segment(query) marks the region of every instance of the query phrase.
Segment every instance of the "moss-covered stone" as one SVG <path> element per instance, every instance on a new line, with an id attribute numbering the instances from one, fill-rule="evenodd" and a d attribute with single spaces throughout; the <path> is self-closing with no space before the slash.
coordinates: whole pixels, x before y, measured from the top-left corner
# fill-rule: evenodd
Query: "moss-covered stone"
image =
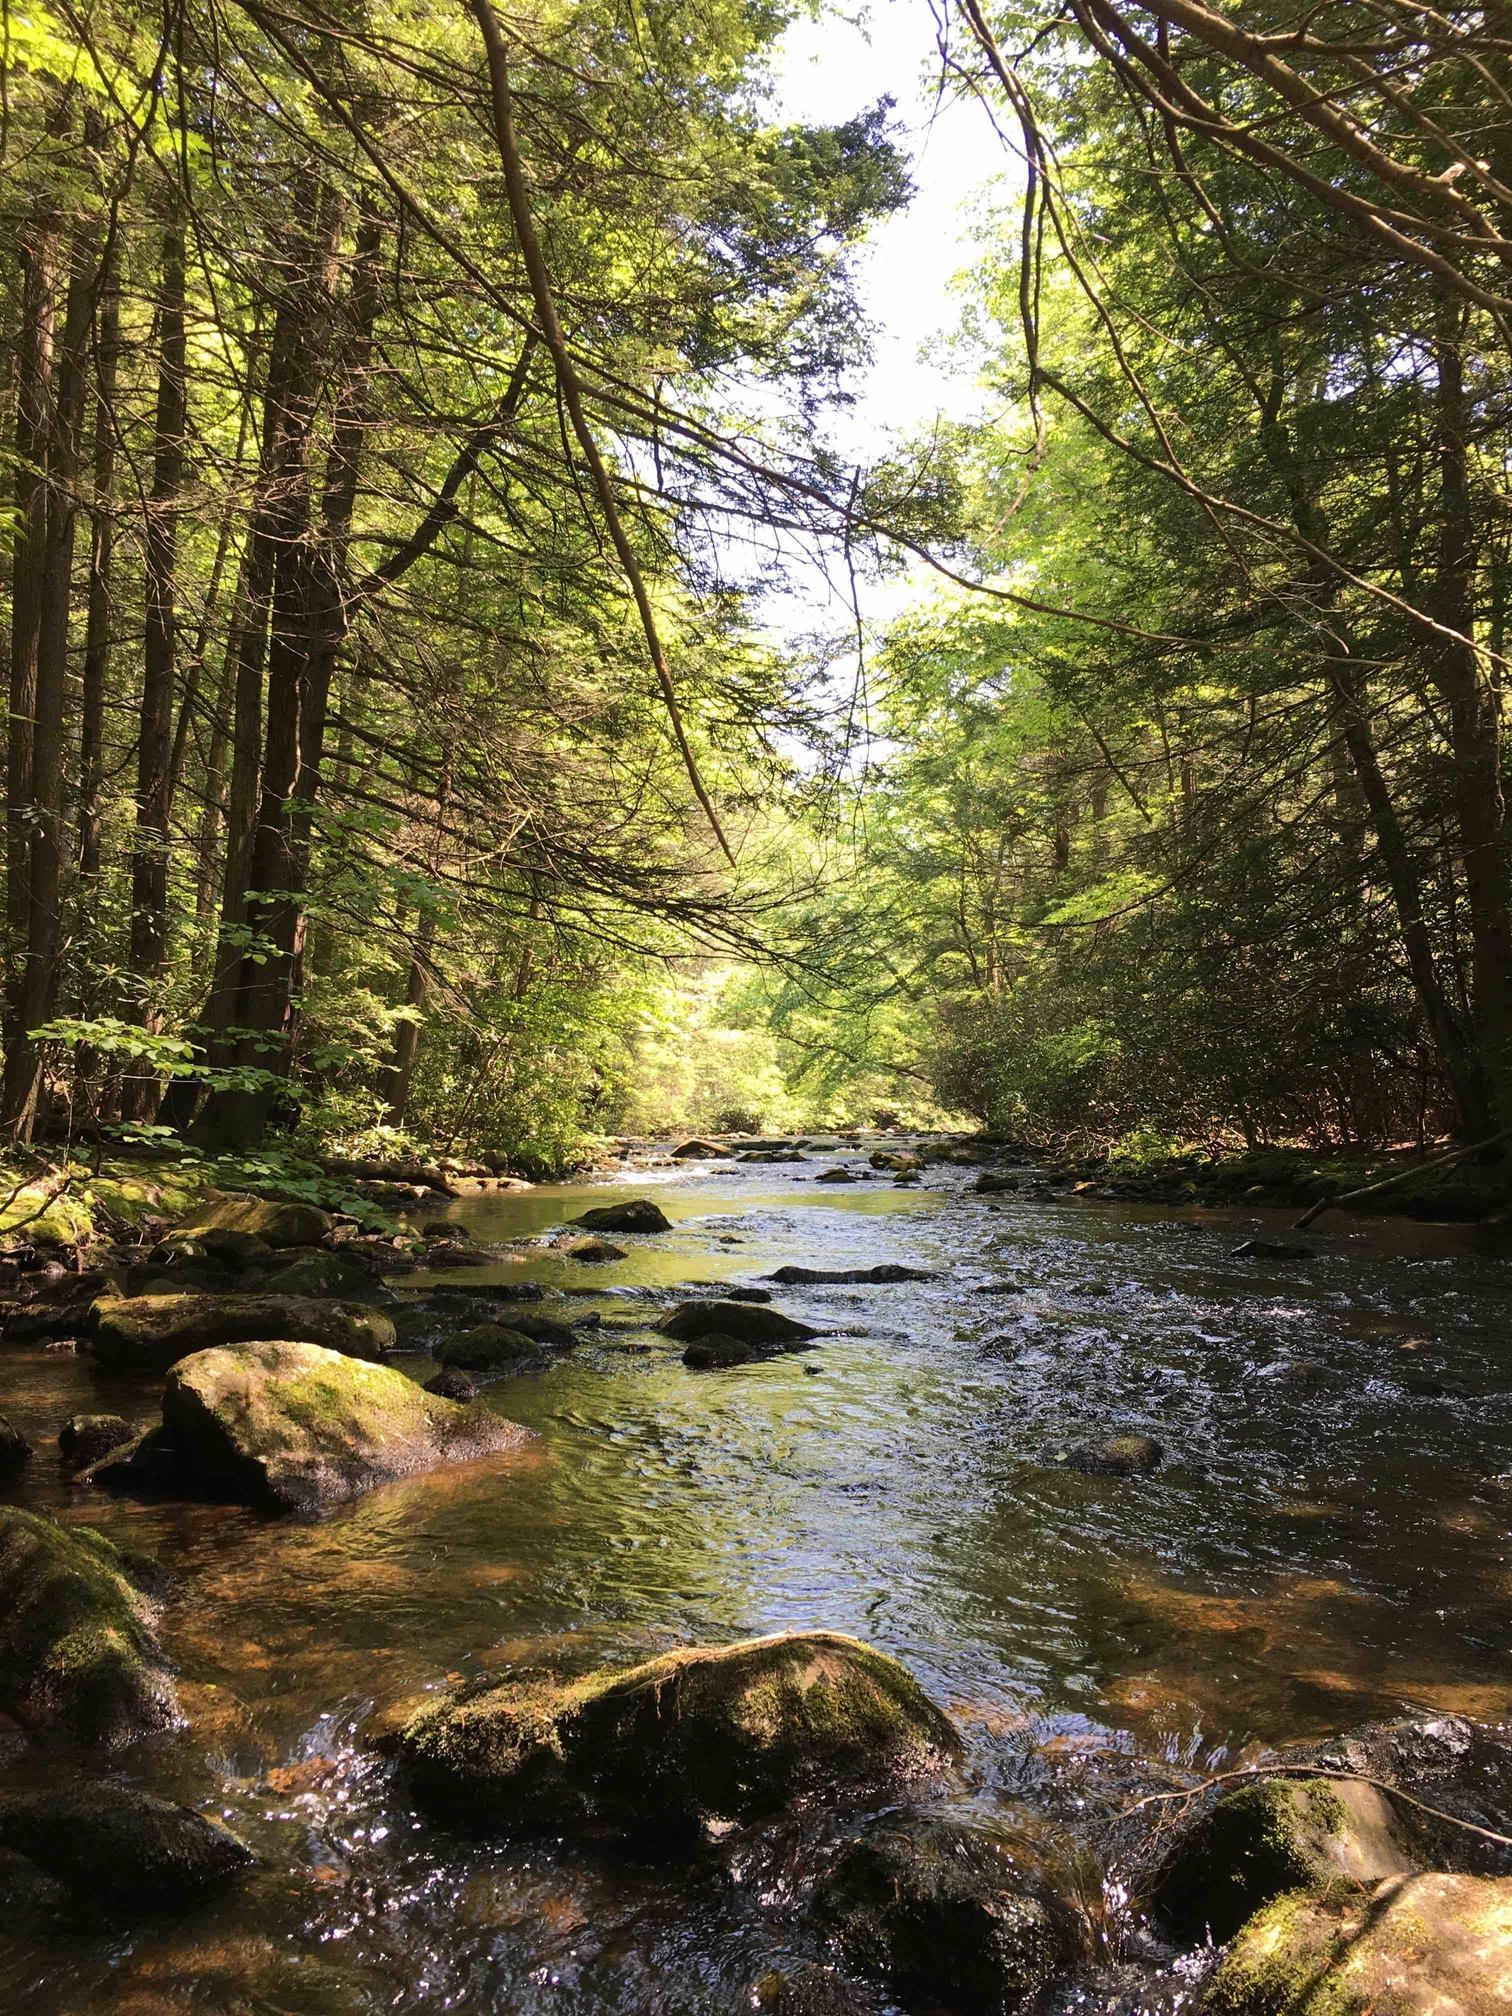
<path id="1" fill-rule="evenodd" d="M 453 1365 L 461 1370 L 491 1378 L 538 1362 L 544 1351 L 571 1351 L 578 1340 L 563 1322 L 552 1322 L 551 1316 L 534 1316 L 521 1309 L 517 1321 L 511 1313 L 509 1322 L 477 1322 L 457 1337 L 444 1337 L 433 1353 L 436 1365 Z"/>
<path id="2" fill-rule="evenodd" d="M 116 1414 L 76 1414 L 66 1421 L 58 1436 L 59 1450 L 70 1467 L 77 1470 L 85 1469 L 113 1450 L 132 1440 L 137 1432 L 125 1418 Z"/>
<path id="3" fill-rule="evenodd" d="M 375 1359 L 396 1346 L 392 1319 L 372 1307 L 321 1298 L 237 1293 L 187 1293 L 100 1298 L 91 1308 L 94 1356 L 111 1371 L 162 1371 L 188 1353 L 210 1347 L 277 1338 L 311 1342 L 358 1358 Z"/>
<path id="4" fill-rule="evenodd" d="M 776 1812 L 801 1796 L 896 1783 L 940 1768 L 960 1748 L 956 1730 L 899 1663 L 842 1634 L 790 1633 L 713 1649 L 689 1649 L 559 1686 L 497 1683 L 462 1690 L 425 1707 L 406 1725 L 398 1742 L 419 1800 L 434 1812 L 475 1825 L 526 1831 L 598 1824 L 677 1841 L 695 1841 L 720 1823 L 751 1821 Z"/>
<path id="5" fill-rule="evenodd" d="M 0 1475 L 14 1472 L 30 1460 L 32 1453 L 31 1445 L 26 1439 L 4 1416 L 0 1416 Z"/>
<path id="6" fill-rule="evenodd" d="M 270 1270 L 260 1273 L 256 1285 L 261 1293 L 315 1297 L 341 1297 L 358 1302 L 381 1300 L 386 1293 L 370 1268 L 357 1258 L 338 1249 L 312 1248 L 297 1252 Z"/>
<path id="7" fill-rule="evenodd" d="M 271 1200 L 229 1193 L 216 1193 L 175 1228 L 176 1234 L 196 1236 L 218 1228 L 253 1234 L 275 1248 L 317 1246 L 331 1234 L 334 1222 L 330 1215 L 312 1204 L 297 1201 Z"/>
<path id="8" fill-rule="evenodd" d="M 168 1373 L 163 1402 L 163 1428 L 190 1474 L 203 1488 L 276 1509 L 311 1513 L 398 1478 L 520 1447 L 530 1435 L 481 1403 L 465 1407 L 430 1393 L 400 1372 L 300 1341 L 273 1341 L 202 1351 L 180 1360 Z"/>
<path id="9" fill-rule="evenodd" d="M 671 1222 L 657 1205 L 650 1200 L 638 1199 L 590 1209 L 571 1221 L 589 1232 L 602 1233 L 655 1233 L 671 1229 Z"/>
<path id="10" fill-rule="evenodd" d="M 942 1819 L 889 1816 L 846 1847 L 821 1883 L 816 1898 L 816 1913 L 851 1966 L 888 1982 L 902 1997 L 972 2016 L 1003 2016 L 1029 2003 L 1084 1953 L 1087 1938 L 1079 1915 L 1046 1878 L 1039 1862 L 1004 1835 Z"/>
<path id="11" fill-rule="evenodd" d="M 582 1264 L 606 1264 L 622 1260 L 628 1257 L 625 1249 L 610 1241 L 594 1235 L 586 1235 L 565 1240 L 559 1250 L 567 1257 Z"/>
<path id="12" fill-rule="evenodd" d="M 87 1903 L 117 1910 L 163 1912 L 185 1909 L 242 1876 L 256 1864 L 252 1851 L 226 1826 L 183 1805 L 133 1788 L 102 1782 L 65 1790 L 0 1795 L 0 1845 L 23 1855 Z"/>
<path id="13" fill-rule="evenodd" d="M 78 1743 L 111 1745 L 178 1724 L 182 1718 L 170 1671 L 154 1632 L 155 1610 L 116 1548 L 90 1527 L 65 1528 L 55 1521 L 10 1506 L 0 1508 L 0 1706 L 33 1731 L 54 1731 Z"/>
<path id="14" fill-rule="evenodd" d="M 1067 1461 L 1069 1467 L 1090 1474 L 1127 1477 L 1150 1474 L 1161 1464 L 1164 1453 L 1162 1446 L 1156 1439 L 1147 1435 L 1130 1433 L 1112 1436 L 1096 1444 L 1080 1445 L 1068 1452 Z"/>
<path id="15" fill-rule="evenodd" d="M 1235 1939 L 1213 1978 L 1204 2007 L 1209 2016 L 1499 2016 L 1512 1998 L 1512 1879 L 1428 1873 L 1393 1877 L 1371 1889 L 1283 1895 L 1250 1920 Z"/>
<path id="16" fill-rule="evenodd" d="M 769 1306 L 725 1299 L 689 1302 L 671 1312 L 658 1326 L 664 1334 L 682 1341 L 713 1337 L 733 1338 L 750 1345 L 771 1347 L 777 1350 L 791 1349 L 819 1335 L 816 1329 Z"/>
<path id="17" fill-rule="evenodd" d="M 1183 1840 L 1168 1866 L 1155 1898 L 1160 1919 L 1181 1939 L 1227 1941 L 1256 1910 L 1286 1892 L 1344 1881 L 1360 1886 L 1410 1872 L 1417 1867 L 1406 1832 L 1386 1794 L 1360 1781 L 1272 1777 L 1218 1800 Z"/>

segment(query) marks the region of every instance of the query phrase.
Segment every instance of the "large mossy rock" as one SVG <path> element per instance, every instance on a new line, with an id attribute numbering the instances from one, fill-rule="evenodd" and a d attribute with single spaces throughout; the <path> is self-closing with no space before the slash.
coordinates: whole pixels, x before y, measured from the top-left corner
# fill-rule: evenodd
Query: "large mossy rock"
<path id="1" fill-rule="evenodd" d="M 308 1514 L 356 1496 L 384 1482 L 520 1447 L 530 1434 L 481 1403 L 466 1407 L 430 1393 L 400 1372 L 300 1341 L 272 1341 L 196 1352 L 170 1368 L 163 1398 L 163 1429 L 190 1475 L 206 1490 L 260 1505 Z"/>
<path id="2" fill-rule="evenodd" d="M 423 1707 L 405 1726 L 397 1742 L 422 1805 L 446 1818 L 511 1831 L 547 1831 L 596 1824 L 691 1843 L 722 1823 L 748 1822 L 777 1812 L 799 1797 L 861 1786 L 886 1786 L 939 1769 L 960 1748 L 957 1731 L 898 1662 L 838 1633 L 813 1632 L 746 1641 L 720 1648 L 684 1650 L 559 1686 L 497 1683 L 466 1689 Z"/>
<path id="3" fill-rule="evenodd" d="M 396 1346 L 393 1320 L 376 1309 L 353 1303 L 312 1297 L 233 1293 L 223 1294 L 179 1293 L 101 1298 L 92 1307 L 93 1351 L 101 1366 L 110 1371 L 162 1371 L 187 1354 L 212 1347 L 273 1339 L 303 1341 L 363 1359 L 376 1359 Z"/>
<path id="4" fill-rule="evenodd" d="M 1429 1873 L 1393 1878 L 1369 1890 L 1285 1894 L 1248 1922 L 1221 1961 L 1203 2006 L 1208 2016 L 1495 2016 L 1512 2002 L 1512 1879 Z"/>
<path id="5" fill-rule="evenodd" d="M 1271 1777 L 1220 1799 L 1180 1843 L 1154 1899 L 1161 1920 L 1179 1937 L 1196 1941 L 1210 1933 L 1218 1944 L 1227 1941 L 1253 1913 L 1283 1893 L 1345 1881 L 1360 1887 L 1417 1869 L 1408 1836 L 1386 1793 L 1358 1780 Z"/>
<path id="6" fill-rule="evenodd" d="M 342 1297 L 359 1303 L 392 1299 L 370 1267 L 353 1255 L 334 1248 L 305 1249 L 282 1259 L 276 1267 L 261 1274 L 255 1285 L 261 1293 L 311 1297 Z"/>
<path id="7" fill-rule="evenodd" d="M 821 1334 L 815 1328 L 766 1305 L 722 1299 L 688 1302 L 667 1315 L 658 1326 L 662 1333 L 682 1341 L 717 1337 L 734 1339 L 744 1344 L 779 1351 L 793 1349 Z"/>
<path id="8" fill-rule="evenodd" d="M 314 1246 L 321 1244 L 333 1230 L 334 1219 L 312 1204 L 294 1201 L 272 1201 L 239 1194 L 217 1194 L 174 1228 L 174 1235 L 195 1238 L 214 1231 L 249 1234 L 276 1248 Z"/>
<path id="9" fill-rule="evenodd" d="M 671 1229 L 671 1222 L 657 1205 L 650 1200 L 641 1199 L 589 1209 L 570 1222 L 596 1233 L 657 1233 Z"/>
<path id="10" fill-rule="evenodd" d="M 35 1733 L 52 1732 L 82 1744 L 112 1745 L 176 1726 L 183 1719 L 170 1670 L 155 1635 L 155 1608 L 135 1581 L 131 1566 L 105 1538 L 89 1527 L 69 1527 L 10 1506 L 0 1508 L 0 1706 Z"/>
<path id="11" fill-rule="evenodd" d="M 1032 2002 L 1056 1976 L 1068 1970 L 1085 1952 L 1087 1941 L 1081 1917 L 1018 1845 L 995 1833 L 938 1818 L 902 1817 L 876 1823 L 844 1849 L 819 1886 L 815 1912 L 849 1965 L 888 1983 L 903 1999 L 974 2016 L 1003 2016 Z"/>
<path id="12" fill-rule="evenodd" d="M 490 1322 L 472 1326 L 456 1335 L 444 1338 L 434 1347 L 433 1356 L 442 1367 L 472 1372 L 484 1377 L 496 1377 L 539 1363 L 542 1357 L 542 1345 L 512 1324 Z"/>
<path id="13" fill-rule="evenodd" d="M 80 1901 L 114 1910 L 169 1912 L 188 1908 L 248 1872 L 257 1862 L 251 1850 L 225 1825 L 177 1802 L 109 1782 L 69 1789 L 0 1795 L 0 1847 L 20 1854 L 75 1892 Z"/>

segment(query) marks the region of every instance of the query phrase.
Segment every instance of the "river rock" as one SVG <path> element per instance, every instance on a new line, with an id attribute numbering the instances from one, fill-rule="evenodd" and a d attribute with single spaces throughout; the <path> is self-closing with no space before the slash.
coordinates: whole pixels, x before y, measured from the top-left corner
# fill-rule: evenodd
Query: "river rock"
<path id="1" fill-rule="evenodd" d="M 127 1559 L 91 1527 L 69 1527 L 14 1507 L 0 1507 L 0 1706 L 33 1732 L 50 1731 L 80 1744 L 113 1745 L 175 1726 L 183 1720 L 170 1671 L 155 1635 L 155 1610 Z"/>
<path id="2" fill-rule="evenodd" d="M 814 1179 L 816 1183 L 841 1184 L 850 1184 L 861 1180 L 856 1171 L 844 1166 L 836 1166 L 819 1173 Z"/>
<path id="3" fill-rule="evenodd" d="M 228 1827 L 181 1804 L 107 1781 L 72 1789 L 0 1795 L 0 1846 L 19 1853 L 77 1894 L 84 1903 L 117 1910 L 168 1912 L 185 1909 L 233 1882 L 257 1864 L 253 1853 Z"/>
<path id="4" fill-rule="evenodd" d="M 33 1451 L 30 1443 L 4 1416 L 0 1414 L 0 1474 L 12 1472 L 24 1466 L 31 1458 Z"/>
<path id="5" fill-rule="evenodd" d="M 1506 2008 L 1512 1972 L 1512 1879 L 1440 1873 L 1393 1877 L 1371 1889 L 1323 1893 L 1293 1892 L 1277 1899 L 1244 1925 L 1216 1970 L 1203 2006 L 1210 2016 L 1488 2016 Z"/>
<path id="6" fill-rule="evenodd" d="M 214 1195 L 174 1229 L 175 1234 L 198 1238 L 222 1229 L 255 1236 L 273 1248 L 320 1245 L 330 1234 L 335 1221 L 329 1214 L 306 1202 L 265 1200 L 246 1195 L 225 1193 Z"/>
<path id="7" fill-rule="evenodd" d="M 1066 1459 L 1068 1467 L 1089 1474 L 1129 1477 L 1148 1474 L 1158 1467 L 1165 1455 L 1162 1446 L 1155 1438 L 1141 1434 L 1119 1434 L 1095 1444 L 1080 1445 L 1070 1450 Z"/>
<path id="8" fill-rule="evenodd" d="M 938 1770 L 960 1750 L 958 1732 L 899 1663 L 840 1633 L 789 1633 L 717 1648 L 678 1650 L 632 1668 L 604 1671 L 560 1686 L 485 1681 L 420 1708 L 397 1741 L 421 1805 L 444 1816 L 517 1832 L 597 1825 L 693 1843 L 724 1822 L 744 1823 L 776 1813 L 801 1796 L 890 1786 Z"/>
<path id="9" fill-rule="evenodd" d="M 772 1299 L 771 1291 L 755 1286 L 738 1285 L 724 1287 L 721 1291 L 722 1299 L 755 1304 L 769 1304 Z"/>
<path id="10" fill-rule="evenodd" d="M 391 1480 L 517 1448 L 530 1434 L 481 1403 L 467 1408 L 426 1392 L 402 1373 L 302 1341 L 286 1340 L 204 1350 L 181 1360 L 169 1370 L 163 1401 L 163 1426 L 197 1482 L 212 1492 L 280 1510 L 313 1513 Z"/>
<path id="11" fill-rule="evenodd" d="M 91 1309 L 94 1355 L 109 1371 L 162 1371 L 186 1354 L 210 1347 L 271 1339 L 301 1340 L 364 1359 L 375 1359 L 396 1346 L 392 1319 L 375 1309 L 348 1302 L 306 1297 L 238 1293 L 219 1295 L 186 1293 L 99 1299 Z"/>
<path id="12" fill-rule="evenodd" d="M 58 1434 L 58 1447 L 70 1466 L 77 1470 L 85 1469 L 113 1450 L 134 1438 L 137 1432 L 125 1418 L 117 1414 L 73 1414 Z"/>
<path id="13" fill-rule="evenodd" d="M 983 1171 L 970 1187 L 974 1193 L 992 1195 L 1017 1193 L 1020 1188 L 1020 1180 L 1017 1175 L 998 1171 Z"/>
<path id="14" fill-rule="evenodd" d="M 779 1268 L 766 1278 L 788 1285 L 892 1284 L 939 1279 L 936 1272 L 899 1263 L 882 1263 L 874 1266 L 844 1269 L 820 1269 L 791 1264 Z"/>
<path id="15" fill-rule="evenodd" d="M 583 1264 L 600 1264 L 622 1260 L 628 1257 L 626 1250 L 605 1239 L 590 1235 L 566 1241 L 559 1250 L 568 1258 Z"/>
<path id="16" fill-rule="evenodd" d="M 455 1367 L 445 1367 L 425 1383 L 425 1391 L 462 1404 L 468 1404 L 478 1397 L 478 1386 L 464 1371 Z"/>
<path id="17" fill-rule="evenodd" d="M 769 1306 L 724 1299 L 688 1302 L 664 1317 L 658 1327 L 662 1333 L 684 1342 L 713 1337 L 728 1337 L 750 1345 L 780 1351 L 796 1348 L 820 1334 L 816 1329 Z"/>
<path id="18" fill-rule="evenodd" d="M 670 1150 L 672 1159 L 683 1160 L 723 1158 L 730 1151 L 714 1142 L 693 1137 Z"/>
<path id="19" fill-rule="evenodd" d="M 1243 1257 L 1276 1260 L 1306 1260 L 1316 1257 L 1315 1250 L 1303 1244 L 1253 1238 L 1243 1242 L 1232 1250 L 1231 1257 Z"/>
<path id="20" fill-rule="evenodd" d="M 1086 1948 L 1085 1932 L 1078 1916 L 1045 1879 L 1038 1863 L 1001 1835 L 946 1819 L 889 1816 L 847 1846 L 823 1879 L 816 1895 L 816 1914 L 850 1966 L 887 1982 L 900 1996 L 971 2016 L 1013 2012 L 1034 2002 L 1051 1980 L 1074 1964 Z"/>
<path id="21" fill-rule="evenodd" d="M 1182 1940 L 1198 1941 L 1210 1932 L 1215 1943 L 1225 1943 L 1254 1912 L 1287 1891 L 1345 1881 L 1358 1887 L 1412 1872 L 1419 1866 L 1400 1818 L 1387 1795 L 1359 1780 L 1303 1779 L 1276 1776 L 1248 1786 L 1219 1800 L 1183 1838 L 1154 1897 L 1160 1919 Z"/>
<path id="22" fill-rule="evenodd" d="M 759 1361 L 764 1362 L 781 1353 L 780 1347 L 765 1347 L 725 1335 L 714 1335 L 694 1340 L 687 1345 L 681 1361 L 692 1370 L 731 1369 Z"/>
<path id="23" fill-rule="evenodd" d="M 870 1168 L 881 1172 L 912 1173 L 921 1169 L 920 1158 L 914 1154 L 902 1151 L 877 1150 L 872 1152 L 868 1158 Z"/>
<path id="24" fill-rule="evenodd" d="M 384 1299 L 387 1294 L 368 1266 L 356 1256 L 334 1248 L 310 1248 L 297 1253 L 257 1280 L 259 1293 L 307 1297 L 341 1297 L 360 1303 Z"/>
<path id="25" fill-rule="evenodd" d="M 460 1334 L 442 1339 L 434 1348 L 433 1355 L 441 1366 L 489 1376 L 496 1376 L 537 1360 L 542 1352 L 540 1344 L 520 1330 L 507 1323 L 485 1323 L 473 1326 Z"/>
<path id="26" fill-rule="evenodd" d="M 591 1232 L 604 1233 L 656 1233 L 671 1229 L 671 1222 L 654 1202 L 643 1198 L 589 1209 L 571 1221 Z"/>

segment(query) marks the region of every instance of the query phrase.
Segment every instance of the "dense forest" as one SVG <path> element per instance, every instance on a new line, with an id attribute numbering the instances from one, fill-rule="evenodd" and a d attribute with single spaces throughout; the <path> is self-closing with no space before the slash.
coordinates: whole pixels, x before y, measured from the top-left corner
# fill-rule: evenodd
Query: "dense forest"
<path id="1" fill-rule="evenodd" d="M 981 381 L 981 408 L 857 463 L 831 440 L 872 341 L 852 283 L 868 233 L 910 201 L 910 166 L 886 102 L 832 127 L 772 124 L 768 80 L 789 12 L 755 1 L 647 14 L 602 0 L 526 15 L 375 0 L 169 0 L 149 9 L 103 1 L 6 9 L 1 116 L 7 714 L 3 1126 L 18 1145 L 135 1137 L 212 1153 L 472 1147 L 547 1166 L 610 1130 L 962 1117 L 1022 1137 L 1117 1144 L 1492 1141 L 1512 1127 L 1512 927 L 1501 718 L 1508 584 L 1508 40 L 1496 9 L 1097 0 L 920 15 L 918 64 L 1002 145 L 956 340 Z M 831 633 L 795 648 L 762 619 L 795 567 L 841 583 Z M 880 640 L 861 603 L 883 576 L 894 608 Z"/>

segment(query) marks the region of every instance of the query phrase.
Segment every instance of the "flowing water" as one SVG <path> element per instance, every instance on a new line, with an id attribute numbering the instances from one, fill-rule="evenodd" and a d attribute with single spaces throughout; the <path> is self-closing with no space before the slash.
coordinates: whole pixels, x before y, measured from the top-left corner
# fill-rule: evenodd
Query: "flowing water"
<path id="1" fill-rule="evenodd" d="M 120 1753 L 107 1769 L 222 1813 L 263 1855 L 264 1871 L 213 1910 L 166 1925 L 111 1929 L 0 1914 L 0 2010 L 366 2016 L 379 2011 L 733 2012 L 750 2008 L 750 1982 L 811 1945 L 794 1902 L 794 1870 L 727 1862 L 676 1876 L 552 1843 L 524 1847 L 463 1840 L 421 1823 L 359 1733 L 373 1709 L 458 1676 L 528 1670 L 567 1674 L 676 1646 L 812 1625 L 854 1632 L 902 1658 L 966 1730 L 970 1762 L 958 1798 L 1031 1816 L 1050 1757 L 1120 1751 L 1198 1768 L 1413 1705 L 1497 1718 L 1512 1711 L 1508 1536 L 1512 1462 L 1512 1271 L 1491 1233 L 1332 1217 L 1307 1235 L 1311 1260 L 1231 1258 L 1245 1236 L 1284 1237 L 1285 1216 L 973 1195 L 971 1169 L 935 1167 L 917 1187 L 815 1185 L 840 1149 L 791 1165 L 663 1166 L 447 1206 L 500 1260 L 438 1282 L 538 1280 L 552 1313 L 603 1318 L 571 1358 L 488 1388 L 489 1401 L 539 1435 L 522 1455 L 384 1488 L 315 1526 L 265 1520 L 234 1508 L 121 1502 L 70 1489 L 51 1452 L 58 1424 L 79 1408 L 151 1415 L 152 1390 L 102 1381 L 86 1359 L 6 1346 L 4 1411 L 39 1447 L 13 1496 L 156 1554 L 174 1577 L 163 1635 L 183 1671 L 192 1732 Z M 885 1286 L 777 1288 L 776 1304 L 826 1331 L 818 1349 L 731 1371 L 694 1373 L 650 1326 L 688 1283 L 757 1283 L 781 1264 L 859 1268 L 885 1260 L 932 1270 L 936 1279 Z M 675 1224 L 608 1267 L 573 1262 L 545 1242 L 578 1210 L 625 1196 L 654 1196 Z M 1166 1464 L 1143 1480 L 1083 1475 L 1062 1462 L 1067 1450 L 1117 1429 L 1157 1436 Z M 5 1781 L 25 1785 L 100 1766 L 0 1737 Z"/>

